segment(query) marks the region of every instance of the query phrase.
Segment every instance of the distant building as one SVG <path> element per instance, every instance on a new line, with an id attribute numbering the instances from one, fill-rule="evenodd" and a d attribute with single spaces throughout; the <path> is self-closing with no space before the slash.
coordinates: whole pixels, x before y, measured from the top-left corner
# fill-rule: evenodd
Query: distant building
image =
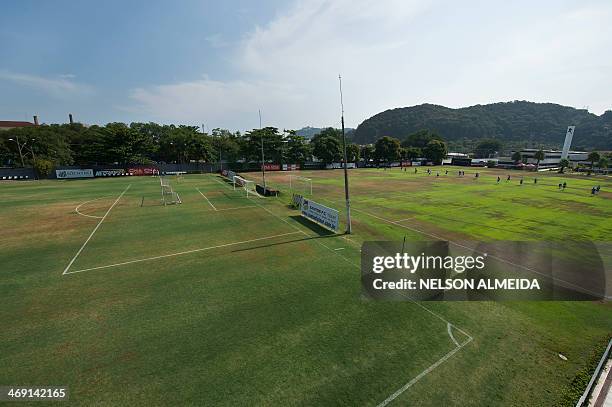
<path id="1" fill-rule="evenodd" d="M 35 124 L 30 122 L 22 121 L 0 121 L 0 131 L 7 130 L 9 130 L 13 128 L 24 127 L 34 126 Z"/>
<path id="2" fill-rule="evenodd" d="M 556 167 L 559 166 L 562 155 L 562 151 L 558 150 L 543 150 L 544 158 L 539 164 L 540 168 Z M 589 152 L 569 151 L 567 157 L 571 164 L 577 164 L 587 161 Z M 520 151 L 522 162 L 526 164 L 537 164 L 537 161 L 534 157 L 535 153 L 540 149 L 524 149 Z"/>

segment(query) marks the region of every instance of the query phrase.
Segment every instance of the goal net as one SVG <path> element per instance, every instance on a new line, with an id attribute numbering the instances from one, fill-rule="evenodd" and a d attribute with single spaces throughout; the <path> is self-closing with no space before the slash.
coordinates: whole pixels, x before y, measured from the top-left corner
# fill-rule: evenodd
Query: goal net
<path id="1" fill-rule="evenodd" d="M 255 185 L 254 181 L 251 181 L 237 175 L 233 176 L 233 184 L 234 190 L 239 190 L 244 191 L 247 197 L 251 195 L 258 195 L 256 191 Z"/>
<path id="2" fill-rule="evenodd" d="M 313 193 L 312 179 L 301 176 L 295 175 L 289 175 L 289 182 L 290 190 L 294 192 L 298 192 L 307 195 L 312 195 Z"/>
<path id="3" fill-rule="evenodd" d="M 181 204 L 182 202 L 178 193 L 174 191 L 168 180 L 164 176 L 160 176 L 160 180 L 161 194 L 162 198 L 161 200 L 164 206 L 171 204 Z"/>

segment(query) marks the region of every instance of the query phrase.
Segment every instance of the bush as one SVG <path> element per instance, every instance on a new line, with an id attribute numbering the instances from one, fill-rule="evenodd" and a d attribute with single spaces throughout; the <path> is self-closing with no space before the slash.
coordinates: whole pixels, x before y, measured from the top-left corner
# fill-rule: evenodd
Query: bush
<path id="1" fill-rule="evenodd" d="M 54 166 L 53 162 L 49 160 L 45 159 L 38 158 L 34 161 L 33 165 L 35 170 L 39 176 L 39 177 L 43 178 L 47 178 Z"/>

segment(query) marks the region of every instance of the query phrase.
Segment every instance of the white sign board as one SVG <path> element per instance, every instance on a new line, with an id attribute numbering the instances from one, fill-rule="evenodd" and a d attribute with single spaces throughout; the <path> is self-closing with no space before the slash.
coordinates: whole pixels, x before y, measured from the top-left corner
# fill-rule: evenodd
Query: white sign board
<path id="1" fill-rule="evenodd" d="M 576 126 L 568 126 L 564 143 L 562 152 L 561 159 L 565 159 L 568 158 L 569 149 L 570 149 L 574 133 L 575 127 Z"/>
<path id="2" fill-rule="evenodd" d="M 326 169 L 340 169 L 344 168 L 344 164 L 342 163 L 336 163 L 338 162 L 334 163 L 326 164 Z M 356 168 L 356 164 L 354 162 L 350 162 L 348 163 L 347 164 L 347 168 L 350 169 Z"/>
<path id="3" fill-rule="evenodd" d="M 325 227 L 337 232 L 339 225 L 339 212 L 336 210 L 325 206 L 308 199 L 303 198 L 301 210 L 301 215 Z"/>
<path id="4" fill-rule="evenodd" d="M 79 178 L 87 178 L 94 177 L 93 169 L 65 169 L 61 170 L 56 170 L 56 176 L 58 179 Z"/>

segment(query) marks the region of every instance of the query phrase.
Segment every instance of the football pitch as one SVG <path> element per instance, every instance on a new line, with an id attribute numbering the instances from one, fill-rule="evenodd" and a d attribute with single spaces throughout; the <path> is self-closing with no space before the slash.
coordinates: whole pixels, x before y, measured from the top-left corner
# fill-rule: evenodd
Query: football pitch
<path id="1" fill-rule="evenodd" d="M 612 179 L 539 174 L 535 184 L 531 173 L 468 168 L 460 178 L 455 167 L 433 167 L 431 176 L 422 169 L 366 169 L 350 170 L 353 235 L 333 234 L 307 221 L 290 206 L 289 173 L 268 171 L 265 179 L 284 193 L 276 199 L 249 195 L 214 174 L 167 177 L 183 204 L 161 206 L 160 183 L 157 177 L 127 177 L 89 180 L 1 183 L 0 249 L 1 281 L 0 385 L 64 385 L 70 388 L 70 400 L 75 404 L 188 405 L 552 405 L 567 402 L 573 380 L 612 335 L 612 304 L 608 302 L 386 302 L 361 299 L 360 248 L 363 241 L 380 240 L 573 240 L 610 241 L 612 234 Z M 342 171 L 299 171 L 312 180 L 313 200 L 341 211 L 341 231 L 344 227 L 344 196 Z M 309 191 L 309 186 L 294 182 L 296 192 Z M 244 178 L 260 181 L 259 173 L 243 173 Z M 602 185 L 599 196 L 589 194 L 593 185 Z"/>

